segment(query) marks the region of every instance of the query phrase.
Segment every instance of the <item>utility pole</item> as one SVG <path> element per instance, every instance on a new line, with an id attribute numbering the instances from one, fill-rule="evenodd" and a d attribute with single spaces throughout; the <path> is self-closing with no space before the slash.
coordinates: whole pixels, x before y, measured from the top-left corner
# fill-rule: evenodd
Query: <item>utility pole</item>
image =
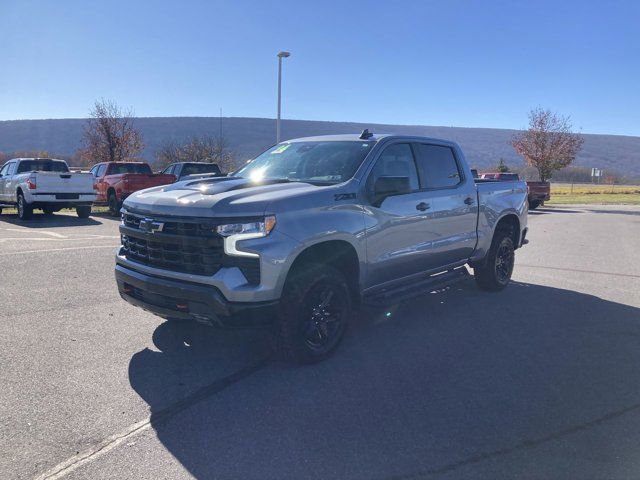
<path id="1" fill-rule="evenodd" d="M 276 143 L 280 143 L 281 133 L 281 88 L 282 66 L 282 59 L 290 56 L 290 52 L 282 51 L 277 54 L 278 58 L 278 82 L 277 105 L 277 113 L 276 136 Z"/>

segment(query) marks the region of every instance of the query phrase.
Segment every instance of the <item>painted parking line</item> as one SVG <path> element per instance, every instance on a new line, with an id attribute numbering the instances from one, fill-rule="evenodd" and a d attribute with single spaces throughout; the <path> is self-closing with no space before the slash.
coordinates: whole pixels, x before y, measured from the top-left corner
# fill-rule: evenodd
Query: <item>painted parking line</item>
<path id="1" fill-rule="evenodd" d="M 24 251 L 8 252 L 0 253 L 0 256 L 21 255 L 27 254 L 48 253 L 67 251 L 83 250 L 105 248 L 115 249 L 121 245 L 99 245 L 85 246 L 73 247 L 50 249 L 32 250 Z"/>
<path id="2" fill-rule="evenodd" d="M 0 238 L 0 242 L 19 241 L 26 242 L 24 241 L 47 242 L 64 242 L 78 240 L 102 240 L 107 239 L 111 240 L 120 238 L 119 236 L 107 235 L 93 235 L 91 236 L 76 237 L 68 238 L 70 237 L 61 238 L 39 237 L 16 237 Z"/>

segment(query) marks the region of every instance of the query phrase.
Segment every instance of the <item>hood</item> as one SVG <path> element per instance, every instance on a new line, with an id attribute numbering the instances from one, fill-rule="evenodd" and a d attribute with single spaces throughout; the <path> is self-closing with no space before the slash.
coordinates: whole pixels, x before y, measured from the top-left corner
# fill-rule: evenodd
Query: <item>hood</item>
<path id="1" fill-rule="evenodd" d="M 307 183 L 272 180 L 259 183 L 244 178 L 234 177 L 216 177 L 200 180 L 187 180 L 168 185 L 146 189 L 133 193 L 124 202 L 125 209 L 147 214 L 202 217 L 217 216 L 223 217 L 246 216 L 263 216 L 268 204 L 274 200 L 295 196 L 322 188 Z"/>

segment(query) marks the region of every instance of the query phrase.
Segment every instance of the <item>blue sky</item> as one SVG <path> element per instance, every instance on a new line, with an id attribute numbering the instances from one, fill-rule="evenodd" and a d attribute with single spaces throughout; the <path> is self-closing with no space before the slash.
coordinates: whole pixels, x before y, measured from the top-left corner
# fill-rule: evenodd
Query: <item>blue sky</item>
<path id="1" fill-rule="evenodd" d="M 177 1 L 58 1 L 0 0 L 0 120 L 24 118 L 56 118 L 85 117 L 95 98 L 111 98 L 141 116 L 217 116 L 221 107 L 225 116 L 275 117 L 277 52 L 290 49 L 292 56 L 284 61 L 283 118 L 478 127 L 519 128 L 526 126 L 528 109 L 539 105 L 571 116 L 575 127 L 587 133 L 640 135 L 640 2 L 410 1 Z"/>

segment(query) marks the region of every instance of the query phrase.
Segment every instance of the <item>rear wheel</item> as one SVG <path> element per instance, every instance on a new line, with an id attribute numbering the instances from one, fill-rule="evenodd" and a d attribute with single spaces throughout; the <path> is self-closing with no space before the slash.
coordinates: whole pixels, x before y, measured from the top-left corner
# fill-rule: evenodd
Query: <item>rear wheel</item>
<path id="1" fill-rule="evenodd" d="M 115 193 L 116 192 L 110 192 L 108 198 L 108 202 L 109 212 L 111 216 L 116 216 L 119 214 L 120 210 L 120 205 Z"/>
<path id="2" fill-rule="evenodd" d="M 335 269 L 326 265 L 310 264 L 303 267 L 304 271 L 295 272 L 286 282 L 274 327 L 273 338 L 274 346 L 279 356 L 286 361 L 298 363 L 316 363 L 330 356 L 343 338 L 351 313 L 351 297 L 349 288 L 343 275 Z"/>
<path id="3" fill-rule="evenodd" d="M 514 266 L 515 260 L 515 250 L 513 241 L 510 230 L 498 230 L 495 234 L 490 249 L 484 262 L 480 265 L 474 266 L 474 274 L 477 285 L 484 290 L 493 291 L 499 291 L 505 288 L 510 281 Z"/>
<path id="4" fill-rule="evenodd" d="M 23 194 L 20 192 L 17 197 L 17 204 L 18 216 L 20 220 L 28 220 L 32 217 L 33 210 L 32 206 L 27 203 L 25 199 Z"/>
<path id="5" fill-rule="evenodd" d="M 532 210 L 536 209 L 537 208 L 541 205 L 541 201 L 537 200 L 532 200 L 530 201 L 529 202 L 529 209 Z"/>
<path id="6" fill-rule="evenodd" d="M 44 214 L 48 216 L 53 215 L 53 214 L 56 210 L 53 208 L 49 207 L 45 207 L 42 209 Z"/>
<path id="7" fill-rule="evenodd" d="M 87 218 L 90 216 L 91 212 L 91 206 L 77 206 L 76 209 L 77 216 L 80 218 Z"/>

